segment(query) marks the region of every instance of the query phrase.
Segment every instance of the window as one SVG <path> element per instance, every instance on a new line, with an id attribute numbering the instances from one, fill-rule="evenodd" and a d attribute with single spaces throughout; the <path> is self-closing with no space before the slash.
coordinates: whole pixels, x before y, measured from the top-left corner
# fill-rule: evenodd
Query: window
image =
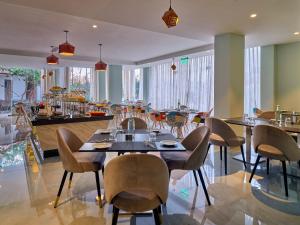
<path id="1" fill-rule="evenodd" d="M 244 82 L 244 112 L 250 116 L 254 115 L 253 114 L 253 108 L 260 108 L 260 87 L 261 65 L 261 48 L 259 47 L 255 47 L 251 48 L 247 48 L 245 51 Z"/>
<path id="2" fill-rule="evenodd" d="M 128 100 L 132 101 L 141 100 L 143 99 L 143 68 L 133 68 L 127 67 L 129 68 L 123 68 L 122 78 L 122 82 L 123 88 L 122 86 L 123 92 L 123 97 L 122 95 L 123 100 Z"/>
<path id="3" fill-rule="evenodd" d="M 72 91 L 78 90 L 83 91 L 85 91 L 85 96 L 87 100 L 91 100 L 94 99 L 94 92 L 93 90 L 95 86 L 94 83 L 94 70 L 91 68 L 71 67 L 69 69 L 69 90 Z"/>
<path id="4" fill-rule="evenodd" d="M 209 111 L 213 106 L 213 86 L 214 64 L 214 58 L 212 52 L 210 52 L 206 55 L 197 56 L 182 60 L 175 60 L 176 70 L 174 71 L 171 70 L 172 62 L 159 63 L 153 64 L 150 69 L 149 90 L 149 100 L 155 109 L 173 108 L 177 107 L 178 101 L 181 105 L 185 105 L 192 109 L 203 111 Z"/>

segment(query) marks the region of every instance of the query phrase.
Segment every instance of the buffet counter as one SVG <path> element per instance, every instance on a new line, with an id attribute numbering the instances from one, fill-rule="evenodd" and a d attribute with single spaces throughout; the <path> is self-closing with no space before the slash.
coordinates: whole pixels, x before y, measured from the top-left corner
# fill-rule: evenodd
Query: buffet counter
<path id="1" fill-rule="evenodd" d="M 107 116 L 84 117 L 70 118 L 62 118 L 40 119 L 32 120 L 33 128 L 37 138 L 37 142 L 36 147 L 40 154 L 43 159 L 49 157 L 58 155 L 56 130 L 60 127 L 67 128 L 71 130 L 84 142 L 88 140 L 97 129 L 105 129 L 108 127 L 109 123 L 113 118 L 112 114 Z"/>

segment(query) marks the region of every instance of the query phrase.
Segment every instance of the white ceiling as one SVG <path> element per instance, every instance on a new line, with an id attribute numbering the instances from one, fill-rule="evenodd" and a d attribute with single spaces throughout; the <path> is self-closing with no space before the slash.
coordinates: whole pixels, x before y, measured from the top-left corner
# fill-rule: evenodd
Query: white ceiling
<path id="1" fill-rule="evenodd" d="M 0 53 L 11 54 L 18 54 L 18 50 L 22 50 L 22 55 L 42 56 L 49 52 L 49 45 L 57 45 L 65 40 L 62 30 L 66 29 L 70 30 L 70 42 L 76 46 L 77 60 L 95 61 L 98 54 L 98 49 L 97 45 L 100 40 L 103 44 L 103 58 L 110 63 L 133 63 L 160 56 L 213 43 L 214 35 L 229 32 L 241 33 L 246 35 L 246 42 L 248 46 L 282 43 L 296 41 L 300 38 L 293 35 L 294 31 L 300 31 L 300 0 L 173 0 L 173 7 L 180 17 L 180 22 L 178 26 L 170 29 L 167 28 L 161 19 L 162 14 L 168 7 L 168 0 L 55 0 L 49 1 L 33 0 L 0 0 L 0 9 Z M 257 18 L 253 19 L 248 18 L 251 13 L 257 13 Z M 96 23 L 99 28 L 95 30 L 91 26 Z"/>

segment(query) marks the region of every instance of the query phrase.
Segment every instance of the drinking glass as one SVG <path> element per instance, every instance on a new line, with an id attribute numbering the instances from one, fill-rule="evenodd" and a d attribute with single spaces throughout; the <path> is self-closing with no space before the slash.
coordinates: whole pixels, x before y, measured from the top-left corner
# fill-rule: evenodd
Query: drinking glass
<path id="1" fill-rule="evenodd" d="M 156 140 L 156 134 L 152 132 L 150 132 L 149 135 L 149 142 L 155 142 Z"/>

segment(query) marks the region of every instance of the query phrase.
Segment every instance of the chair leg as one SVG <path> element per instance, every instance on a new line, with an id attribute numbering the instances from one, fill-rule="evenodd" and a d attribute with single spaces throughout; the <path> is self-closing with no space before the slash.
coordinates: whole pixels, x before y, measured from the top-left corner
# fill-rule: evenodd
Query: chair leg
<path id="1" fill-rule="evenodd" d="M 254 175 L 258 164 L 261 157 L 262 156 L 258 155 L 253 169 L 249 180 L 249 182 L 250 184 Z"/>
<path id="2" fill-rule="evenodd" d="M 170 181 L 171 174 L 171 170 L 170 169 L 168 170 L 169 174 L 169 179 Z"/>
<path id="3" fill-rule="evenodd" d="M 103 165 L 102 170 L 102 175 L 104 178 L 104 172 L 105 170 Z"/>
<path id="4" fill-rule="evenodd" d="M 119 209 L 114 206 L 113 207 L 113 212 L 112 225 L 117 225 L 118 217 L 119 213 Z"/>
<path id="5" fill-rule="evenodd" d="M 209 142 L 207 150 L 204 160 L 204 163 L 206 159 L 211 145 Z"/>
<path id="6" fill-rule="evenodd" d="M 65 170 L 63 175 L 59 189 L 56 200 L 55 201 L 54 208 L 56 208 L 61 194 L 67 175 L 69 173 Z"/>
<path id="7" fill-rule="evenodd" d="M 225 175 L 227 175 L 227 148 L 228 147 L 224 146 L 224 155 L 225 169 Z"/>
<path id="8" fill-rule="evenodd" d="M 69 178 L 69 183 L 68 187 L 70 190 L 71 187 L 73 175 L 73 172 L 71 172 Z"/>
<path id="9" fill-rule="evenodd" d="M 96 182 L 97 190 L 97 195 L 98 193 L 97 199 L 99 202 L 99 207 L 102 208 L 101 192 L 100 186 L 99 173 L 98 171 L 97 171 L 93 172 L 95 173 Z"/>
<path id="10" fill-rule="evenodd" d="M 245 157 L 244 152 L 243 145 L 240 146 L 242 156 L 243 162 L 245 169 L 247 168 Z"/>
<path id="11" fill-rule="evenodd" d="M 212 205 L 211 204 L 207 190 L 205 184 L 202 173 L 200 169 L 198 169 L 198 172 L 202 186 L 207 200 L 208 205 Z"/>
<path id="12" fill-rule="evenodd" d="M 220 160 L 222 160 L 222 146 L 220 146 Z"/>
<path id="13" fill-rule="evenodd" d="M 288 197 L 288 190 L 287 177 L 286 166 L 286 162 L 284 161 L 282 161 L 283 174 L 284 178 L 285 193 L 285 196 Z"/>
<path id="14" fill-rule="evenodd" d="M 268 157 L 266 162 L 267 170 L 267 174 L 269 174 L 270 160 Z"/>
<path id="15" fill-rule="evenodd" d="M 198 186 L 198 182 L 196 174 L 196 172 L 197 171 L 193 170 L 194 178 L 195 178 L 196 186 Z"/>
<path id="16" fill-rule="evenodd" d="M 155 225 L 160 225 L 161 223 L 160 222 L 159 213 L 157 208 L 155 208 L 154 210 L 153 208 L 153 212 L 155 223 Z"/>

